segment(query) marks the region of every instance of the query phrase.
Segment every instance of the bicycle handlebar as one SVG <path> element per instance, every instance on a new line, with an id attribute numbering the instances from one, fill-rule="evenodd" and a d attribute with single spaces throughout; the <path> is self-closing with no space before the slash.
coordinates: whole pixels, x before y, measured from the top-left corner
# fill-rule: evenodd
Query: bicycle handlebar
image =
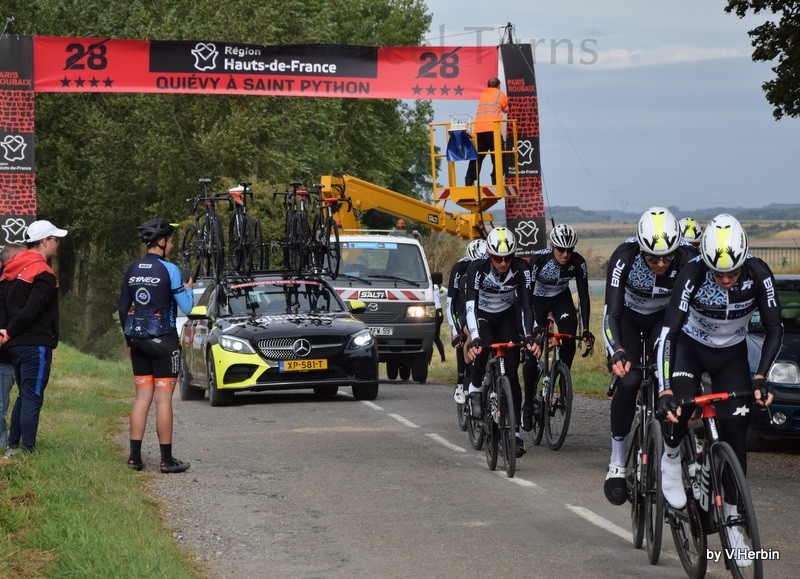
<path id="1" fill-rule="evenodd" d="M 693 405 L 698 406 L 704 406 L 734 399 L 748 399 L 753 398 L 753 390 L 743 390 L 741 391 L 734 391 L 706 394 L 684 399 L 677 403 L 677 406 L 682 408 Z"/>

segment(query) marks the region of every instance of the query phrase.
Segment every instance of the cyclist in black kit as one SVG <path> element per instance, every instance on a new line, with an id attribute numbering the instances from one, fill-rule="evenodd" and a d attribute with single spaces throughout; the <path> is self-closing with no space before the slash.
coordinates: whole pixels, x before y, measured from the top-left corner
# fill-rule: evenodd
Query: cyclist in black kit
<path id="1" fill-rule="evenodd" d="M 150 406 L 154 397 L 156 402 L 156 427 L 161 453 L 160 469 L 162 473 L 174 473 L 186 471 L 190 465 L 174 458 L 172 452 L 173 419 L 172 400 L 180 365 L 180 350 L 175 321 L 178 306 L 187 315 L 193 307 L 192 279 L 182 283 L 180 270 L 173 264 L 166 261 L 166 255 L 172 250 L 175 227 L 164 219 L 151 219 L 138 228 L 139 238 L 147 244 L 147 252 L 144 257 L 129 266 L 122 281 L 119 305 L 119 316 L 130 352 L 136 392 L 130 420 L 130 454 L 127 466 L 136 470 L 142 470 L 141 446 Z"/>
<path id="2" fill-rule="evenodd" d="M 595 337 L 589 330 L 590 304 L 587 267 L 584 258 L 574 251 L 578 238 L 574 228 L 566 224 L 559 224 L 552 229 L 549 236 L 551 247 L 534 253 L 529 260 L 531 275 L 531 301 L 537 326 L 546 327 L 548 314 L 552 312 L 559 332 L 576 335 L 578 324 L 577 314 L 568 282 L 574 278 L 576 283 L 579 299 L 583 331 L 581 338 L 589 349 L 593 347 Z M 522 429 L 529 432 L 532 428 L 533 399 L 536 394 L 536 385 L 539 377 L 538 360 L 529 356 L 523 367 L 525 397 L 522 412 Z M 562 361 L 570 368 L 576 351 L 576 343 L 574 339 L 564 339 L 561 346 Z"/>
<path id="3" fill-rule="evenodd" d="M 652 207 L 643 213 L 638 223 L 636 237 L 628 239 L 615 250 L 610 259 L 606 287 L 603 335 L 609 357 L 609 368 L 618 378 L 610 409 L 611 432 L 612 436 L 610 462 L 604 486 L 605 497 L 613 504 L 621 506 L 627 499 L 624 465 L 629 434 L 635 410 L 635 400 L 642 377 L 640 371 L 631 371 L 631 362 L 639 360 L 641 347 L 640 332 L 644 332 L 647 338 L 648 353 L 652 355 L 655 342 L 663 325 L 664 313 L 674 288 L 677 274 L 686 263 L 697 255 L 696 249 L 682 239 L 678 221 L 668 209 L 661 207 Z"/>
<path id="4" fill-rule="evenodd" d="M 492 343 L 513 341 L 518 342 L 522 334 L 527 349 L 537 356 L 541 354 L 534 335 L 533 318 L 529 300 L 530 284 L 530 271 L 525 261 L 514 256 L 517 244 L 513 233 L 505 227 L 497 227 L 490 232 L 486 241 L 488 259 L 475 261 L 470 264 L 466 276 L 465 312 L 470 341 L 466 346 L 465 359 L 474 363 L 469 389 L 471 415 L 479 419 L 484 416 L 481 401 L 483 387 L 482 383 Z M 518 377 L 519 351 L 514 348 L 508 351 L 506 357 L 506 369 L 514 399 L 516 416 L 519 417 L 521 406 L 521 394 Z M 517 457 L 521 457 L 526 451 L 521 435 L 517 432 L 516 445 Z"/>
<path id="5" fill-rule="evenodd" d="M 720 214 L 709 223 L 701 238 L 701 256 L 690 261 L 678 276 L 673 296 L 668 306 L 658 352 L 660 393 L 659 408 L 674 425 L 671 437 L 664 435 L 665 446 L 661 462 L 663 494 L 671 506 L 681 509 L 687 500 L 681 478 L 680 447 L 674 448 L 684 436 L 690 413 L 675 409 L 675 400 L 697 396 L 703 371 L 710 373 L 713 392 L 740 391 L 751 385 L 757 405 L 768 406 L 773 400 L 772 388 L 764 378 L 780 350 L 783 333 L 780 305 L 777 300 L 773 275 L 766 263 L 748 253 L 747 237 L 740 223 L 729 214 Z M 720 438 L 731 445 L 746 475 L 746 431 L 750 420 L 748 403 L 729 401 L 717 405 Z M 757 308 L 765 336 L 757 369 L 751 381 L 746 342 L 749 321 Z M 739 529 L 732 526 L 728 533 L 734 535 L 732 548 L 747 549 Z M 736 516 L 736 506 L 723 503 L 725 517 Z M 742 567 L 752 562 L 743 559 L 736 562 Z"/>
<path id="6" fill-rule="evenodd" d="M 476 239 L 467 244 L 466 255 L 457 261 L 451 269 L 446 304 L 448 315 L 448 322 L 451 328 L 452 340 L 452 345 L 456 350 L 458 380 L 454 396 L 455 401 L 459 404 L 464 404 L 466 400 L 464 390 L 468 385 L 470 368 L 464 360 L 463 344 L 466 338 L 464 331 L 466 325 L 463 298 L 466 290 L 464 284 L 466 271 L 472 261 L 484 258 L 486 253 L 486 242 L 482 239 Z"/>

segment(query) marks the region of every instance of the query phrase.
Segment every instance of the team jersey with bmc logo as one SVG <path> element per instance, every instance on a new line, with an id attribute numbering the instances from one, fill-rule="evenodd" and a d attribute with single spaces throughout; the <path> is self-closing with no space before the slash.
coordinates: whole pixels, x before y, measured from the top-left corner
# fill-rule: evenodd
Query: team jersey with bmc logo
<path id="1" fill-rule="evenodd" d="M 659 348 L 659 360 L 662 368 L 670 368 L 670 359 L 674 351 L 675 341 L 684 334 L 711 348 L 726 348 L 742 342 L 746 337 L 750 320 L 755 310 L 759 310 L 765 335 L 758 367 L 755 373 L 766 376 L 780 349 L 783 334 L 780 305 L 776 295 L 774 276 L 767 265 L 760 259 L 748 254 L 742 267 L 737 283 L 727 290 L 720 287 L 713 279 L 711 272 L 700 257 L 691 260 L 680 273 L 676 282 L 675 293 L 666 312 Z M 663 373 L 663 389 L 669 388 L 669 376 Z"/>
<path id="2" fill-rule="evenodd" d="M 554 259 L 553 248 L 536 251 L 530 258 L 529 263 L 531 272 L 532 298 L 552 298 L 563 292 L 569 292 L 569 283 L 571 279 L 575 279 L 580 304 L 582 327 L 589 328 L 590 304 L 588 285 L 588 273 L 585 259 L 579 254 L 573 251 L 568 262 L 562 266 Z"/>
<path id="3" fill-rule="evenodd" d="M 531 334 L 533 330 L 533 317 L 529 299 L 530 287 L 530 271 L 526 262 L 516 256 L 505 274 L 498 274 L 493 267 L 490 259 L 481 259 L 473 261 L 468 268 L 465 281 L 466 287 L 466 310 L 467 326 L 473 338 L 479 337 L 477 315 L 478 310 L 491 314 L 503 312 L 512 307 L 517 308 L 521 328 L 525 334 Z"/>
<path id="4" fill-rule="evenodd" d="M 616 249 L 609 260 L 606 287 L 604 326 L 604 336 L 608 345 L 612 351 L 622 348 L 620 340 L 621 332 L 620 319 L 626 309 L 643 316 L 649 315 L 665 310 L 672 295 L 678 273 L 687 262 L 698 255 L 697 250 L 687 242 L 682 241 L 674 253 L 675 257 L 663 275 L 657 275 L 646 262 L 636 237 L 627 240 Z"/>

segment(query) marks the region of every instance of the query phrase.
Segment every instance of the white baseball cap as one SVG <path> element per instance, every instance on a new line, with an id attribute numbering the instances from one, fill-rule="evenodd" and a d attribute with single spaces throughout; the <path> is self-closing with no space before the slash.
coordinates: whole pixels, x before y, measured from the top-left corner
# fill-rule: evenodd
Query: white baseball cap
<path id="1" fill-rule="evenodd" d="M 39 241 L 51 236 L 60 237 L 64 237 L 68 234 L 68 230 L 60 229 L 58 228 L 49 221 L 45 220 L 39 220 L 32 223 L 28 226 L 25 238 L 25 241 L 29 243 Z"/>

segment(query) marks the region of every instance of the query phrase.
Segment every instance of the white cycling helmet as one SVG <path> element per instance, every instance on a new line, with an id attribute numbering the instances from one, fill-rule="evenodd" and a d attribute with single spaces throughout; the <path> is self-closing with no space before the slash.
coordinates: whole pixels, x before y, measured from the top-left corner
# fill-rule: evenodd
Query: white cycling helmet
<path id="1" fill-rule="evenodd" d="M 500 257 L 512 255 L 515 253 L 517 246 L 516 240 L 512 231 L 505 227 L 495 227 L 488 235 L 486 242 L 486 252 L 491 256 L 495 256 Z"/>
<path id="2" fill-rule="evenodd" d="M 466 248 L 466 257 L 471 260 L 475 260 L 483 257 L 486 252 L 486 241 L 482 239 L 477 239 L 470 241 Z"/>
<path id="3" fill-rule="evenodd" d="M 702 257 L 707 266 L 714 272 L 721 273 L 731 272 L 739 268 L 745 261 L 748 250 L 748 243 L 746 234 L 739 221 L 729 214 L 721 214 L 712 219 L 702 234 L 700 248 Z"/>
<path id="4" fill-rule="evenodd" d="M 553 246 L 563 249 L 570 249 L 574 248 L 578 241 L 578 237 L 573 227 L 566 224 L 559 224 L 552 229 L 549 235 L 549 239 Z"/>
<path id="5" fill-rule="evenodd" d="M 642 251 L 652 255 L 667 255 L 675 251 L 680 243 L 681 235 L 679 224 L 677 220 L 669 210 L 663 207 L 651 207 L 643 213 L 639 221 L 637 229 L 637 240 Z"/>
<path id="6" fill-rule="evenodd" d="M 699 245 L 702 232 L 702 228 L 698 222 L 693 218 L 682 218 L 679 223 L 680 228 L 683 239 L 694 245 Z"/>

